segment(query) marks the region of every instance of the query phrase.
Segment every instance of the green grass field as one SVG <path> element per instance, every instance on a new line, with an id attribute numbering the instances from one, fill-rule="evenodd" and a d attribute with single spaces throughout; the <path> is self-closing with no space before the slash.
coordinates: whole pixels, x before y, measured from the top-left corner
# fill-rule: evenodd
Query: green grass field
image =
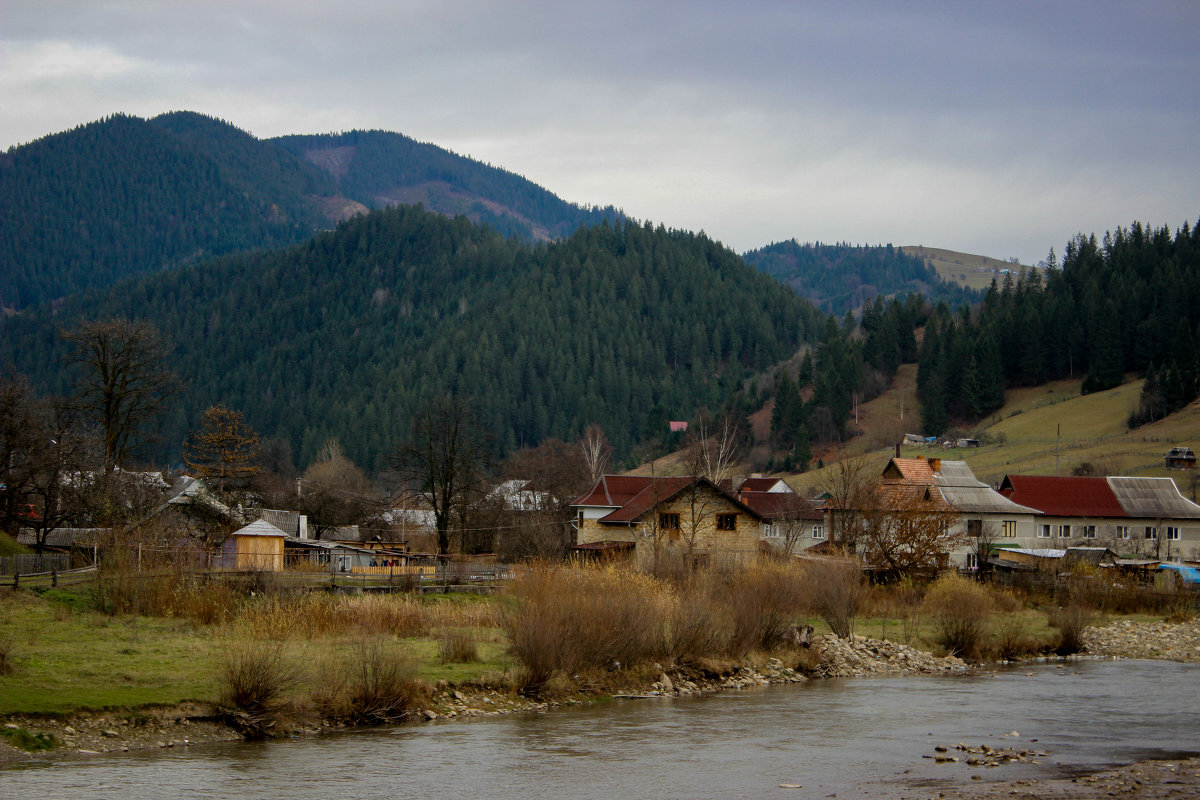
<path id="1" fill-rule="evenodd" d="M 170 705 L 187 701 L 214 702 L 220 701 L 225 654 L 246 634 L 230 625 L 200 625 L 187 620 L 139 616 L 110 616 L 78 608 L 84 604 L 63 593 L 52 599 L 25 592 L 0 594 L 0 647 L 5 647 L 13 671 L 0 676 L 0 715 L 16 713 L 65 714 L 79 710 L 129 709 L 150 705 Z M 507 671 L 512 665 L 500 630 L 490 628 L 473 630 L 480 660 L 464 663 L 440 663 L 438 641 L 433 637 L 370 636 L 410 664 L 415 676 L 432 684 L 442 680 L 461 685 Z M 296 694 L 310 694 L 332 676 L 351 667 L 365 636 L 357 633 L 307 635 L 301 631 L 282 639 L 285 660 L 297 670 Z M 477 604 L 475 596 L 449 603 Z M 442 596 L 430 604 L 447 603 Z"/>

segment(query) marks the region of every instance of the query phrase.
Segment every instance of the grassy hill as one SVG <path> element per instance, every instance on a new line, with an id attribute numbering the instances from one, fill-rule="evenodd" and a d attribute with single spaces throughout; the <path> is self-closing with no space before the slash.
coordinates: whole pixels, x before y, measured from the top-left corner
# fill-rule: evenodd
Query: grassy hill
<path id="1" fill-rule="evenodd" d="M 976 290 L 986 290 L 994 279 L 1002 283 L 1005 275 L 1000 270 L 1011 270 L 1017 274 L 1031 267 L 989 257 L 962 253 L 943 249 L 920 246 L 905 246 L 899 249 L 905 254 L 924 259 L 932 266 L 942 280 L 958 284 Z"/>
<path id="2" fill-rule="evenodd" d="M 1156 423 L 1129 431 L 1125 423 L 1141 392 L 1142 380 L 1129 381 L 1111 390 L 1080 396 L 1081 380 L 1070 380 L 1011 390 L 1002 409 L 971 432 L 985 442 L 979 449 L 901 447 L 902 457 L 936 456 L 967 461 L 979 478 L 995 485 L 1008 473 L 1070 475 L 1079 465 L 1092 464 L 1097 474 L 1172 477 L 1188 497 L 1198 491 L 1200 473 L 1165 470 L 1162 457 L 1174 444 L 1200 445 L 1200 400 Z M 864 434 L 848 442 L 845 448 L 822 453 L 827 465 L 843 457 L 864 456 L 881 467 L 895 453 L 894 446 L 904 432 L 920 433 L 920 411 L 913 399 L 916 367 L 908 365 L 902 367 L 888 392 L 859 408 L 859 425 Z M 824 470 L 814 470 L 794 477 L 793 485 L 813 488 L 821 482 Z M 905 421 L 899 419 L 901 392 L 905 395 Z"/>

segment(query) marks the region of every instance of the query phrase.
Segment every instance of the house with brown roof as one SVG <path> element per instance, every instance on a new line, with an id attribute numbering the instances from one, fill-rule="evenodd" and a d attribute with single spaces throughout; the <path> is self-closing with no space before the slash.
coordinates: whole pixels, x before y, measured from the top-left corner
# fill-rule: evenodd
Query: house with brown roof
<path id="1" fill-rule="evenodd" d="M 826 536 L 823 512 L 811 503 L 798 495 L 782 478 L 753 476 L 742 481 L 738 486 L 735 493 L 738 500 L 762 515 L 761 542 L 772 549 L 788 554 L 794 554 L 826 541 Z"/>
<path id="2" fill-rule="evenodd" d="M 658 477 L 604 475 L 586 493 L 572 504 L 576 517 L 576 553 L 582 555 L 619 555 L 633 559 L 639 566 L 650 567 L 666 558 L 686 559 L 695 564 L 741 564 L 757 555 L 763 516 L 735 496 L 705 478 L 680 476 Z"/>
<path id="3" fill-rule="evenodd" d="M 1172 478 L 1098 477 L 1007 475 L 1001 483 L 1000 493 L 1015 502 L 1038 509 L 1043 513 L 1037 524 L 1034 546 L 1064 548 L 1070 545 L 1106 546 L 1123 555 L 1146 556 L 1168 561 L 1200 558 L 1200 506 L 1184 497 Z"/>
<path id="4" fill-rule="evenodd" d="M 858 544 L 860 550 L 886 550 L 889 538 L 894 549 L 906 547 L 942 547 L 938 553 L 922 553 L 926 562 L 936 561 L 941 568 L 978 569 L 984 544 L 1005 544 L 1032 539 L 1038 510 L 1006 498 L 975 477 L 966 462 L 928 458 L 895 458 L 888 462 L 876 483 L 862 494 L 861 508 L 829 509 L 829 514 L 843 514 L 855 519 L 853 523 L 839 523 L 839 530 L 861 530 L 864 538 Z M 863 541 L 874 542 L 876 546 L 864 546 Z"/>

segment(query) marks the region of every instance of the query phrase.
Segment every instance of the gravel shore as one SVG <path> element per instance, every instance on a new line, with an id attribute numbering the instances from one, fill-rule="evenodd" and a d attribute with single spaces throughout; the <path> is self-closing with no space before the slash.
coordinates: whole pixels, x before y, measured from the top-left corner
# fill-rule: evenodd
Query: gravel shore
<path id="1" fill-rule="evenodd" d="M 933 674 L 965 671 L 969 665 L 956 657 L 939 657 L 902 644 L 856 636 L 846 641 L 829 635 L 814 637 L 813 645 L 820 654 L 820 663 L 806 674 L 774 658 L 757 668 L 743 666 L 718 675 L 692 669 L 663 671 L 652 685 L 617 694 L 621 696 L 684 696 L 817 679 L 896 674 Z M 174 707 L 103 713 L 80 713 L 64 720 L 17 714 L 2 719 L 3 727 L 53 736 L 58 745 L 49 755 L 87 755 L 106 752 L 186 747 L 203 742 L 237 741 L 241 736 L 214 705 L 190 703 Z M 1157 798 L 1200 796 L 1196 783 L 1200 762 L 1193 759 L 1171 763 L 1149 762 L 1074 781 L 1019 781 L 963 787 L 962 794 L 944 796 L 970 798 L 1013 797 L 1105 797 L 1122 781 L 1131 788 L 1119 796 Z M 1138 623 L 1122 621 L 1103 628 L 1089 628 L 1083 635 L 1088 655 L 1200 662 L 1200 619 L 1182 623 Z M 495 692 L 461 690 L 450 687 L 435 693 L 429 706 L 414 716 L 418 721 L 550 709 L 553 705 Z M 0 766 L 39 756 L 19 750 L 0 738 Z M 297 728 L 295 733 L 314 735 L 337 725 L 310 722 Z M 1149 786 L 1159 786 L 1160 794 L 1147 793 Z"/>

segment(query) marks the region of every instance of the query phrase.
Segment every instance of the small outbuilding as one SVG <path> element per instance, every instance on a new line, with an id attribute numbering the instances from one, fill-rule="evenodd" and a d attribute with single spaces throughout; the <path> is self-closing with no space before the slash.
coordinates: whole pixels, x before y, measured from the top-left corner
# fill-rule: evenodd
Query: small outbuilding
<path id="1" fill-rule="evenodd" d="M 1197 460 L 1196 456 L 1191 447 L 1173 447 L 1164 457 L 1165 467 L 1168 469 L 1195 469 Z"/>

